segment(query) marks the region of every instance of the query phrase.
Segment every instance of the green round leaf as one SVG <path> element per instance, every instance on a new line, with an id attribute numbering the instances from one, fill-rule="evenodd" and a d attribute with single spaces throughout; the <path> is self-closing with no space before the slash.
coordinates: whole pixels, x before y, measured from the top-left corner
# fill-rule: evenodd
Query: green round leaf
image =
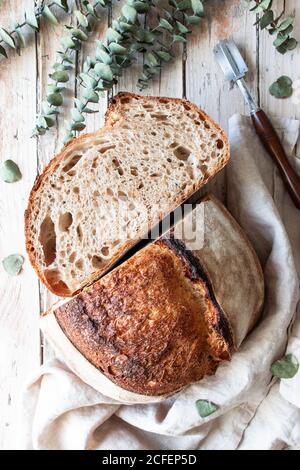
<path id="1" fill-rule="evenodd" d="M 274 14 L 273 10 L 267 10 L 260 19 L 259 22 L 260 28 L 263 29 L 264 29 L 271 24 L 274 20 Z"/>
<path id="2" fill-rule="evenodd" d="M 18 254 L 13 254 L 9 256 L 2 260 L 2 264 L 4 269 L 9 275 L 14 276 L 18 275 L 20 272 L 22 268 L 24 261 L 24 257 Z"/>
<path id="3" fill-rule="evenodd" d="M 134 24 L 136 20 L 137 16 L 137 12 L 136 9 L 129 5 L 124 5 L 122 9 L 122 13 L 126 19 L 129 23 Z"/>
<path id="4" fill-rule="evenodd" d="M 71 128 L 72 130 L 77 131 L 83 131 L 81 130 L 85 129 L 86 125 L 84 123 L 80 122 L 74 122 L 73 124 L 72 122 Z"/>
<path id="5" fill-rule="evenodd" d="M 18 45 L 20 48 L 24 48 L 26 45 L 26 43 L 24 35 L 22 33 L 20 28 L 18 26 L 15 30 L 18 40 Z"/>
<path id="6" fill-rule="evenodd" d="M 269 89 L 270 94 L 275 97 L 279 99 L 287 98 L 291 96 L 293 93 L 293 85 L 292 87 L 293 82 L 292 81 L 289 77 L 285 76 L 280 76 L 277 81 L 272 84 Z"/>
<path id="7" fill-rule="evenodd" d="M 86 41 L 88 38 L 87 34 L 85 32 L 78 28 L 72 28 L 71 31 L 71 35 L 76 38 L 82 41 Z"/>
<path id="8" fill-rule="evenodd" d="M 96 55 L 97 60 L 99 60 L 105 64 L 109 64 L 108 65 L 112 63 L 112 59 L 110 55 L 104 50 L 97 48 Z M 113 44 L 115 43 L 110 43 Z"/>
<path id="9" fill-rule="evenodd" d="M 201 418 L 204 418 L 212 414 L 217 411 L 219 407 L 215 404 L 212 402 L 205 400 L 200 400 L 197 400 L 195 404 L 199 415 L 200 415 Z"/>
<path id="10" fill-rule="evenodd" d="M 62 97 L 61 93 L 52 93 L 47 96 L 47 101 L 52 105 L 57 106 L 61 106 L 63 103 L 63 95 Z"/>
<path id="11" fill-rule="evenodd" d="M 5 29 L 1 28 L 0 29 L 0 36 L 5 43 L 9 46 L 14 49 L 16 48 L 16 46 L 15 42 L 13 38 Z"/>
<path id="12" fill-rule="evenodd" d="M 50 23 L 54 25 L 58 25 L 58 23 L 57 19 L 53 13 L 51 11 L 48 6 L 44 6 L 42 13 L 42 14 Z"/>
<path id="13" fill-rule="evenodd" d="M 192 9 L 195 15 L 199 16 L 203 16 L 204 14 L 204 7 L 202 1 L 198 0 L 191 0 L 191 3 Z"/>
<path id="14" fill-rule="evenodd" d="M 119 44 L 115 43 L 116 42 L 111 42 L 108 47 L 111 53 L 115 54 L 116 55 L 125 55 L 127 53 L 127 49 Z"/>
<path id="15" fill-rule="evenodd" d="M 9 183 L 13 183 L 19 181 L 22 177 L 22 175 L 18 166 L 15 162 L 9 159 L 10 160 L 5 160 L 0 169 L 0 173 L 1 179 L 5 182 Z"/>
<path id="16" fill-rule="evenodd" d="M 57 82 L 61 82 L 63 83 L 68 81 L 69 79 L 69 75 L 66 71 L 58 70 L 57 71 L 49 75 L 53 80 Z"/>
<path id="17" fill-rule="evenodd" d="M 72 108 L 71 111 L 71 115 L 74 121 L 77 122 L 82 122 L 84 121 L 84 117 L 83 116 L 79 111 L 77 108 Z"/>
<path id="18" fill-rule="evenodd" d="M 173 31 L 173 27 L 171 23 L 165 19 L 163 18 L 161 18 L 159 24 L 159 26 L 171 32 Z"/>
<path id="19" fill-rule="evenodd" d="M 86 28 L 89 24 L 87 17 L 78 10 L 75 10 L 74 13 L 80 25 Z"/>
<path id="20" fill-rule="evenodd" d="M 293 50 L 297 47 L 298 43 L 298 41 L 296 39 L 292 38 L 290 38 L 287 43 L 287 49 L 291 51 L 292 50 Z"/>
<path id="21" fill-rule="evenodd" d="M 30 11 L 25 13 L 25 20 L 28 25 L 34 29 L 38 30 L 39 28 L 38 22 L 35 13 L 32 11 Z"/>
<path id="22" fill-rule="evenodd" d="M 97 103 L 99 102 L 99 96 L 93 89 L 87 88 L 84 92 L 83 96 L 88 102 Z"/>
<path id="23" fill-rule="evenodd" d="M 86 73 L 82 73 L 81 72 L 80 77 L 85 84 L 87 86 L 91 88 L 95 88 L 97 85 L 97 80 L 96 80 L 92 77 Z"/>
<path id="24" fill-rule="evenodd" d="M 169 52 L 165 51 L 156 51 L 157 56 L 162 60 L 164 61 L 168 61 L 172 59 L 172 55 Z"/>
<path id="25" fill-rule="evenodd" d="M 273 375 L 279 378 L 284 379 L 289 379 L 294 377 L 297 373 L 299 369 L 299 363 L 297 359 L 294 355 L 290 354 L 288 354 L 281 359 L 275 362 L 271 367 L 271 371 Z"/>
<path id="26" fill-rule="evenodd" d="M 111 69 L 109 65 L 107 64 L 101 63 L 99 62 L 95 64 L 94 70 L 95 72 L 98 77 L 107 81 L 112 81 L 113 79 L 113 74 Z"/>
<path id="27" fill-rule="evenodd" d="M 112 42 L 118 42 L 122 40 L 122 35 L 118 33 L 118 32 L 111 28 L 108 28 L 106 36 L 109 43 Z"/>

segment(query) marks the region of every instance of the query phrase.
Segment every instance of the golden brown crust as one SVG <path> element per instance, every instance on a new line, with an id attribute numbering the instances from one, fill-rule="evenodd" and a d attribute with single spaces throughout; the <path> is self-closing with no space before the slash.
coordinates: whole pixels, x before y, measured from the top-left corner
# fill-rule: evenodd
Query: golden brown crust
<path id="1" fill-rule="evenodd" d="M 48 175 L 53 172 L 59 163 L 65 156 L 66 151 L 68 151 L 75 145 L 88 139 L 94 135 L 98 135 L 113 126 L 116 122 L 116 118 L 122 115 L 121 105 L 123 99 L 141 99 L 162 102 L 169 102 L 184 103 L 188 109 L 191 109 L 198 113 L 201 118 L 214 125 L 222 135 L 227 151 L 224 159 L 220 160 L 216 166 L 214 172 L 200 181 L 198 187 L 188 192 L 183 192 L 181 197 L 175 202 L 173 207 L 170 207 L 170 212 L 190 198 L 194 192 L 204 185 L 227 164 L 230 156 L 230 152 L 228 138 L 222 129 L 205 113 L 192 103 L 188 101 L 177 98 L 153 97 L 146 97 L 126 92 L 119 94 L 113 98 L 105 116 L 105 127 L 94 133 L 86 134 L 74 139 L 63 147 L 63 148 L 50 162 L 46 167 L 43 172 L 36 180 L 30 194 L 27 208 L 25 212 L 25 229 L 26 249 L 30 261 L 38 276 L 50 291 L 56 295 L 64 297 L 69 297 L 77 293 L 85 286 L 90 285 L 93 281 L 98 279 L 110 269 L 114 264 L 127 250 L 135 245 L 139 240 L 130 240 L 125 243 L 105 267 L 94 272 L 86 279 L 84 284 L 80 285 L 77 290 L 71 292 L 61 280 L 54 278 L 46 278 L 45 274 L 36 261 L 34 253 L 34 247 L 31 242 L 30 237 L 30 214 L 35 203 L 35 199 L 38 189 L 45 181 Z M 145 233 L 140 233 L 141 238 Z"/>
<path id="2" fill-rule="evenodd" d="M 233 340 L 228 320 L 216 302 L 209 282 L 198 262 L 185 252 L 183 247 L 174 246 L 164 239 L 160 239 L 135 255 L 126 262 L 82 292 L 78 296 L 55 309 L 54 313 L 60 326 L 74 346 L 95 366 L 120 387 L 140 394 L 157 396 L 174 392 L 189 384 L 199 380 L 205 375 L 213 374 L 220 360 L 229 360 L 233 349 Z"/>

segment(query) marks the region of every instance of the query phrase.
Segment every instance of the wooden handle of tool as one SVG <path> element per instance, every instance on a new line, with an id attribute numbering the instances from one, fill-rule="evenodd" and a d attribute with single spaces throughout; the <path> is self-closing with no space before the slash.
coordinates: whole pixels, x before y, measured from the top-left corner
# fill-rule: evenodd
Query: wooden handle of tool
<path id="1" fill-rule="evenodd" d="M 271 122 L 263 110 L 259 110 L 251 115 L 253 123 L 257 133 L 271 157 L 276 164 L 280 172 L 285 185 L 296 207 L 300 210 L 300 178 L 291 165 L 288 160 L 280 140 Z"/>

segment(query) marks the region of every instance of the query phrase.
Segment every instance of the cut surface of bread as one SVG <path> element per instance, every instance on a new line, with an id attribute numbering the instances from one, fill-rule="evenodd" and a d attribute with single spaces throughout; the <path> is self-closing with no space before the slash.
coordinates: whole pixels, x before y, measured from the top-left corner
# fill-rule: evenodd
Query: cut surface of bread
<path id="1" fill-rule="evenodd" d="M 60 296 L 69 296 L 105 273 L 124 252 L 141 238 L 163 217 L 183 202 L 220 170 L 229 160 L 229 146 L 225 134 L 205 113 L 189 102 L 178 99 L 139 96 L 122 92 L 113 101 L 107 112 L 105 127 L 94 134 L 88 134 L 72 141 L 53 159 L 35 184 L 31 193 L 25 217 L 26 245 L 30 260 L 41 279 L 51 291 Z"/>
<path id="2" fill-rule="evenodd" d="M 228 360 L 258 319 L 263 305 L 264 295 L 264 283 L 259 261 L 244 232 L 221 204 L 212 196 L 206 198 L 170 232 L 140 251 L 72 299 L 59 302 L 42 318 L 42 328 L 46 335 L 50 330 L 50 338 L 71 368 L 75 365 L 76 373 L 102 393 L 123 402 L 145 403 L 176 392 L 185 386 L 200 380 L 206 375 L 212 375 L 221 361 Z M 189 227 L 195 226 L 196 247 L 192 247 Z M 84 359 L 84 364 L 76 358 L 79 353 Z M 107 388 L 107 380 L 114 384 Z"/>

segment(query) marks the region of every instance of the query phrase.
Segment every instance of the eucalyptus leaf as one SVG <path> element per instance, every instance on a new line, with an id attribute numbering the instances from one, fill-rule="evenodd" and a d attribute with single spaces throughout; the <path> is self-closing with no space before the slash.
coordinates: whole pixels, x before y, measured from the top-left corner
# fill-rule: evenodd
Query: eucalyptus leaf
<path id="1" fill-rule="evenodd" d="M 161 18 L 159 23 L 159 27 L 160 26 L 164 29 L 166 29 L 171 32 L 173 31 L 173 27 L 171 23 L 165 19 L 163 18 Z"/>
<path id="2" fill-rule="evenodd" d="M 168 61 L 171 60 L 172 56 L 169 52 L 163 51 L 156 51 L 156 53 L 160 59 L 164 61 Z"/>
<path id="3" fill-rule="evenodd" d="M 7 32 L 4 28 L 0 28 L 0 36 L 5 43 L 9 46 L 14 49 L 16 48 L 15 40 L 14 39 L 9 32 Z"/>
<path id="4" fill-rule="evenodd" d="M 67 36 L 65 36 L 61 38 L 60 42 L 65 49 L 72 49 L 76 47 L 76 44 L 72 38 Z"/>
<path id="5" fill-rule="evenodd" d="M 122 40 L 122 35 L 118 33 L 118 32 L 111 28 L 108 28 L 107 33 L 107 38 L 108 42 L 120 42 L 121 38 Z"/>
<path id="6" fill-rule="evenodd" d="M 84 117 L 83 116 L 79 111 L 77 108 L 73 108 L 71 109 L 71 113 L 72 119 L 76 122 L 82 122 L 84 121 Z"/>
<path id="7" fill-rule="evenodd" d="M 190 30 L 183 24 L 178 21 L 176 21 L 176 24 L 178 29 L 181 34 L 186 34 L 190 32 Z"/>
<path id="8" fill-rule="evenodd" d="M 115 42 L 111 42 L 108 47 L 111 53 L 118 55 L 125 55 L 127 53 L 127 49 L 121 45 Z"/>
<path id="9" fill-rule="evenodd" d="M 188 24 L 195 25 L 199 24 L 201 22 L 201 18 L 198 16 L 193 15 L 191 16 L 186 16 L 186 21 Z"/>
<path id="10" fill-rule="evenodd" d="M 66 12 L 68 12 L 69 9 L 68 2 L 67 0 L 53 0 L 53 2 L 59 6 Z"/>
<path id="11" fill-rule="evenodd" d="M 86 41 L 88 38 L 87 34 L 82 30 L 78 28 L 73 28 L 72 27 L 71 32 L 72 37 L 74 37 L 82 41 Z"/>
<path id="12" fill-rule="evenodd" d="M 27 24 L 31 27 L 36 30 L 40 29 L 39 28 L 38 22 L 35 13 L 32 11 L 28 11 L 30 12 L 25 12 L 25 20 Z"/>
<path id="13" fill-rule="evenodd" d="M 203 16 L 204 14 L 204 7 L 202 1 L 198 0 L 191 0 L 191 3 L 192 9 L 195 15 L 199 16 Z"/>
<path id="14" fill-rule="evenodd" d="M 287 76 L 282 76 L 277 79 L 277 81 L 272 84 L 269 89 L 270 94 L 275 97 L 281 99 L 290 97 L 293 93 L 293 83 L 291 79 Z"/>
<path id="15" fill-rule="evenodd" d="M 286 19 L 278 26 L 277 25 L 277 30 L 278 32 L 283 31 L 284 31 L 288 28 L 293 24 L 294 18 L 290 17 Z"/>
<path id="16" fill-rule="evenodd" d="M 215 404 L 214 403 L 207 400 L 205 400 L 199 399 L 201 400 L 197 400 L 195 404 L 199 415 L 200 415 L 201 418 L 205 418 L 217 411 L 219 407 Z"/>
<path id="17" fill-rule="evenodd" d="M 137 12 L 136 9 L 129 5 L 124 5 L 122 9 L 122 13 L 126 19 L 129 23 L 134 24 L 136 20 L 137 16 Z"/>
<path id="18" fill-rule="evenodd" d="M 97 60 L 99 60 L 105 64 L 109 65 L 110 64 L 112 63 L 112 59 L 110 55 L 104 50 L 102 50 L 98 48 L 97 51 L 96 56 Z M 113 44 L 117 44 L 115 43 L 110 43 Z M 122 47 L 121 45 L 120 47 Z"/>
<path id="19" fill-rule="evenodd" d="M 85 129 L 86 125 L 82 122 L 73 122 L 71 128 L 72 130 L 77 131 L 83 131 L 81 130 Z"/>
<path id="20" fill-rule="evenodd" d="M 83 95 L 84 97 L 88 102 L 97 103 L 99 102 L 99 96 L 96 91 L 90 88 L 88 88 L 84 91 Z"/>
<path id="21" fill-rule="evenodd" d="M 111 69 L 109 65 L 107 64 L 102 63 L 98 62 L 95 66 L 94 68 L 96 75 L 103 79 L 108 81 L 112 81 L 113 79 L 113 74 Z"/>
<path id="22" fill-rule="evenodd" d="M 62 97 L 61 93 L 52 93 L 47 96 L 47 101 L 52 105 L 57 106 L 61 106 L 63 103 L 63 95 Z"/>
<path id="23" fill-rule="evenodd" d="M 6 58 L 8 57 L 6 51 L 3 46 L 2 47 L 0 43 L 0 57 L 1 55 L 4 56 Z"/>
<path id="24" fill-rule="evenodd" d="M 174 34 L 173 37 L 172 35 L 173 41 L 174 43 L 179 42 L 186 42 L 186 39 L 182 36 Z"/>
<path id="25" fill-rule="evenodd" d="M 292 354 L 288 354 L 281 359 L 273 363 L 271 367 L 271 371 L 273 375 L 281 379 L 290 379 L 294 377 L 297 373 L 299 369 L 299 363 L 296 357 Z"/>
<path id="26" fill-rule="evenodd" d="M 44 118 L 47 124 L 48 128 L 49 128 L 53 127 L 55 123 L 55 119 L 53 117 L 49 116 L 44 116 Z"/>
<path id="27" fill-rule="evenodd" d="M 42 13 L 42 14 L 50 23 L 54 25 L 58 25 L 58 21 L 56 17 L 51 11 L 48 6 L 44 6 Z"/>
<path id="28" fill-rule="evenodd" d="M 82 27 L 88 27 L 89 23 L 87 17 L 79 10 L 75 10 L 74 13 L 79 23 Z"/>
<path id="29" fill-rule="evenodd" d="M 9 160 L 4 161 L 0 169 L 0 176 L 3 181 L 9 183 L 13 183 L 19 181 L 22 177 L 22 175 L 18 166 L 13 160 L 7 159 Z"/>
<path id="30" fill-rule="evenodd" d="M 95 88 L 97 85 L 97 81 L 92 77 L 88 74 L 86 73 L 82 73 L 79 75 L 82 80 L 86 86 L 87 85 L 88 87 Z"/>
<path id="31" fill-rule="evenodd" d="M 22 255 L 17 254 L 13 254 L 9 256 L 2 260 L 2 264 L 4 269 L 9 275 L 14 276 L 18 275 L 20 272 L 22 268 L 24 261 L 24 259 Z"/>
<path id="32" fill-rule="evenodd" d="M 272 10 L 267 10 L 264 14 L 259 20 L 260 27 L 262 30 L 264 29 L 271 24 L 274 20 L 274 14 Z"/>
<path id="33" fill-rule="evenodd" d="M 66 71 L 58 70 L 53 73 L 49 75 L 50 78 L 57 82 L 65 83 L 66 82 L 69 80 L 69 75 Z"/>

